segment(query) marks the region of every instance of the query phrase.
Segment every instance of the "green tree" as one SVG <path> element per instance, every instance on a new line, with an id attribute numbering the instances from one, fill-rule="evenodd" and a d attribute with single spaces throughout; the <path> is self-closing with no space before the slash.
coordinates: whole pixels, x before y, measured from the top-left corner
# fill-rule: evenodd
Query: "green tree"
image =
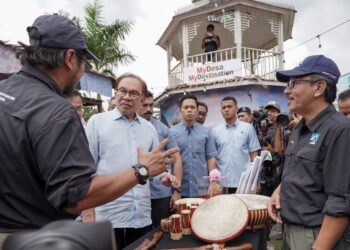
<path id="1" fill-rule="evenodd" d="M 89 48 L 99 59 L 99 61 L 94 61 L 93 64 L 97 70 L 101 70 L 106 73 L 113 73 L 112 68 L 117 67 L 120 63 L 124 64 L 135 60 L 134 57 L 121 42 L 125 40 L 126 35 L 128 35 L 133 25 L 133 21 L 126 21 L 116 20 L 111 24 L 105 24 L 103 20 L 103 6 L 99 0 L 95 0 L 92 2 L 88 2 L 85 8 L 84 25 L 82 28 L 83 33 Z"/>
<path id="2" fill-rule="evenodd" d="M 111 24 L 105 24 L 103 17 L 103 6 L 100 0 L 93 0 L 92 2 L 88 2 L 85 8 L 85 14 L 82 20 L 76 17 L 71 17 L 69 13 L 61 10 L 59 14 L 66 16 L 75 22 L 81 29 L 89 49 L 99 58 L 99 62 L 94 60 L 91 63 L 95 69 L 114 76 L 113 71 L 113 67 L 116 67 L 120 64 L 126 64 L 135 60 L 135 58 L 122 43 L 130 32 L 133 26 L 133 21 L 128 21 L 116 20 Z"/>

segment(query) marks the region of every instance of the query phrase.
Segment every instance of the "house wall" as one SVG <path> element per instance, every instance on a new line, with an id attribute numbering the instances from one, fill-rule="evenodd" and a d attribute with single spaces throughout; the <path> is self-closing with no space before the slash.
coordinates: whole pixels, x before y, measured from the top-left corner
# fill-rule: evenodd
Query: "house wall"
<path id="1" fill-rule="evenodd" d="M 202 91 L 190 92 L 197 96 L 198 100 L 206 103 L 209 109 L 206 121 L 204 125 L 210 127 L 215 126 L 224 121 L 223 120 L 220 109 L 221 100 L 226 96 L 231 96 L 236 97 L 239 107 L 246 106 L 254 110 L 254 109 L 258 110 L 260 106 L 266 105 L 268 101 L 274 100 L 279 102 L 283 113 L 287 111 L 287 101 L 283 93 L 284 87 L 278 86 L 267 86 L 266 89 L 260 85 L 250 85 L 248 86 L 241 86 L 217 89 L 209 89 L 204 92 Z M 183 96 L 183 92 L 178 94 L 171 94 L 165 102 L 161 106 L 161 121 L 170 126 L 180 119 L 180 115 L 178 105 L 178 100 Z"/>
<path id="2" fill-rule="evenodd" d="M 20 62 L 16 57 L 15 51 L 6 46 L 0 45 L 0 73 L 6 73 L 6 74 L 18 72 L 19 71 L 21 67 L 21 63 Z"/>

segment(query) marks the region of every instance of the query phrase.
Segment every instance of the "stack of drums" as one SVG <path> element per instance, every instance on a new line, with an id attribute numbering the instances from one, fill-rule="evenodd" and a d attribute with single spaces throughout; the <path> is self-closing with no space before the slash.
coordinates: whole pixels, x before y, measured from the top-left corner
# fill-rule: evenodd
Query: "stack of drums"
<path id="1" fill-rule="evenodd" d="M 259 229 L 265 228 L 266 225 L 270 225 L 272 224 L 272 220 L 269 216 L 267 206 L 268 200 L 271 198 L 266 196 L 253 194 L 234 194 L 232 195 L 242 200 L 246 205 L 248 209 L 249 215 L 249 221 L 246 229 L 250 230 L 255 231 Z"/>
<path id="2" fill-rule="evenodd" d="M 180 199 L 176 201 L 175 205 L 176 209 L 176 213 L 168 218 L 162 219 L 160 224 L 161 228 L 164 232 L 170 232 L 171 239 L 178 240 L 182 239 L 182 235 L 188 235 L 192 234 L 191 225 L 191 217 L 193 216 L 194 212 L 201 202 L 202 203 L 205 199 L 193 198 L 186 198 L 184 199 Z"/>

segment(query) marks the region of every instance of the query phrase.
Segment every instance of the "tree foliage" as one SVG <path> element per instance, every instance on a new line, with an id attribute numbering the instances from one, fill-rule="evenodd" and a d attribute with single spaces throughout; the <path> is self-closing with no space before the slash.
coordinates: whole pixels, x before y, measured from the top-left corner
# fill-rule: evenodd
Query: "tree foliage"
<path id="1" fill-rule="evenodd" d="M 133 26 L 133 22 L 131 21 L 116 20 L 111 24 L 105 24 L 103 17 L 103 6 L 100 0 L 94 0 L 87 3 L 85 7 L 83 21 L 77 17 L 72 17 L 67 11 L 60 11 L 60 14 L 68 17 L 76 23 L 81 29 L 89 49 L 99 58 L 99 62 L 94 60 L 91 63 L 95 69 L 107 74 L 113 75 L 113 68 L 118 66 L 120 64 L 128 64 L 136 59 L 122 43 L 130 32 Z"/>

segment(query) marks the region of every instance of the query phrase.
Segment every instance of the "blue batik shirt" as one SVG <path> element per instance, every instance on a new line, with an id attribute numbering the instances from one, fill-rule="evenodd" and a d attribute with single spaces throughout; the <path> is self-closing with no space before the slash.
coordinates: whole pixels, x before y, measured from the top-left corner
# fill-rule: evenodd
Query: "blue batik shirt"
<path id="1" fill-rule="evenodd" d="M 178 147 L 178 146 L 175 139 L 171 134 L 170 136 L 169 128 L 161 122 L 156 119 L 152 117 L 150 120 L 150 122 L 154 127 L 156 130 L 158 135 L 159 141 L 161 141 L 166 138 L 170 139 L 169 140 L 168 144 L 164 147 L 165 151 L 171 148 Z M 158 199 L 168 197 L 172 195 L 171 187 L 167 187 L 163 185 L 160 181 L 159 176 L 150 178 L 151 198 L 152 199 Z M 171 166 L 168 166 L 170 173 L 171 171 Z"/>
<path id="2" fill-rule="evenodd" d="M 199 195 L 198 190 L 200 182 L 203 176 L 208 176 L 207 158 L 208 159 L 216 156 L 216 151 L 214 142 L 211 140 L 209 140 L 209 136 L 210 128 L 205 127 L 197 123 L 194 124 L 190 129 L 185 123 L 181 122 L 170 129 L 170 133 L 174 136 L 179 147 L 181 156 L 183 169 L 182 188 L 182 196 L 191 197 L 198 197 Z"/>

